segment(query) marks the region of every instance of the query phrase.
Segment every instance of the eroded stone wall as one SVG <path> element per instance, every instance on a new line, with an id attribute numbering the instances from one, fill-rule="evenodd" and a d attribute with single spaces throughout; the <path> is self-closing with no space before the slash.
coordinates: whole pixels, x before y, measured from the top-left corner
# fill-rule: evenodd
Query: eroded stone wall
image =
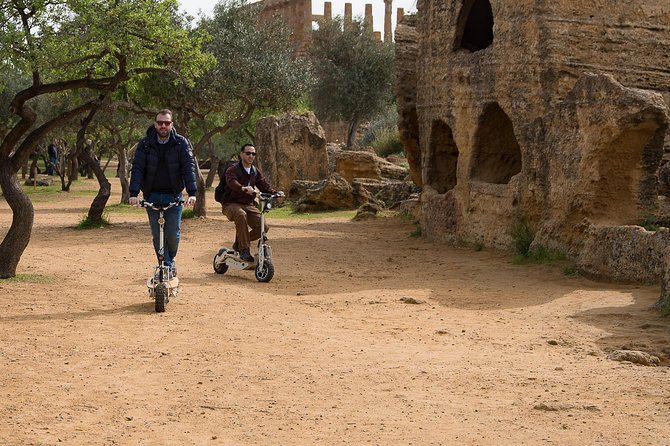
<path id="1" fill-rule="evenodd" d="M 600 277 L 607 277 L 608 265 L 591 254 L 594 239 L 603 229 L 640 224 L 647 215 L 659 214 L 657 173 L 668 141 L 668 98 L 670 90 L 670 5 L 667 0 L 596 0 L 591 2 L 523 0 L 418 0 L 416 24 L 400 23 L 396 31 L 399 66 L 398 108 L 400 130 L 413 174 L 420 174 L 422 186 L 422 222 L 425 234 L 434 239 L 509 249 L 512 243 L 511 228 L 523 221 L 536 233 L 535 244 L 561 249 L 585 269 Z M 657 269 L 650 267 L 647 276 L 625 272 L 610 275 L 621 280 L 657 280 Z M 656 243 L 657 250 L 648 250 L 641 258 L 629 244 L 631 261 L 644 261 L 663 254 L 663 243 Z M 600 247 L 599 252 L 613 252 L 626 244 L 615 243 Z M 411 54 L 416 54 L 412 73 Z"/>

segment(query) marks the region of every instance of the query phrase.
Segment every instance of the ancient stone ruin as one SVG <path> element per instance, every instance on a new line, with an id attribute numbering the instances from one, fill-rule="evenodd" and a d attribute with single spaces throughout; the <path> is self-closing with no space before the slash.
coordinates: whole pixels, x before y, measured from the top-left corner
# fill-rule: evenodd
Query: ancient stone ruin
<path id="1" fill-rule="evenodd" d="M 259 150 L 258 164 L 270 181 L 280 189 L 286 191 L 298 211 L 303 212 L 348 209 L 354 209 L 370 204 L 378 209 L 395 208 L 418 193 L 418 188 L 412 182 L 407 180 L 408 169 L 377 156 L 372 147 L 359 150 L 345 150 L 344 145 L 326 143 L 324 130 L 312 112 L 301 115 L 286 114 L 281 116 L 269 116 L 258 120 L 254 140 Z"/>
<path id="2" fill-rule="evenodd" d="M 435 240 L 510 250 L 514 225 L 526 224 L 534 234 L 533 245 L 563 251 L 583 273 L 596 277 L 633 282 L 653 282 L 661 280 L 670 237 L 667 228 L 649 232 L 640 226 L 646 218 L 670 220 L 666 196 L 660 195 L 659 170 L 669 149 L 670 57 L 670 3 L 666 0 L 597 0 L 586 2 L 574 0 L 417 0 L 417 16 L 407 18 L 396 28 L 399 127 L 414 181 L 423 186 L 420 217 L 424 234 Z"/>

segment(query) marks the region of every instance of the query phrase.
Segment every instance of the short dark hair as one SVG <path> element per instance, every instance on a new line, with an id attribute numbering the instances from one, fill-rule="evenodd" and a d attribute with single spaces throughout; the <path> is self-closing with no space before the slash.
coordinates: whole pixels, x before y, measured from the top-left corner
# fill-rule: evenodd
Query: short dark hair
<path id="1" fill-rule="evenodd" d="M 244 152 L 246 147 L 254 147 L 255 149 L 255 145 L 251 143 L 246 143 L 241 146 L 240 152 Z"/>
<path id="2" fill-rule="evenodd" d="M 172 119 L 173 115 L 173 114 L 171 110 L 167 109 L 161 109 L 156 113 L 156 117 L 159 115 L 164 115 L 169 114 L 171 117 Z"/>

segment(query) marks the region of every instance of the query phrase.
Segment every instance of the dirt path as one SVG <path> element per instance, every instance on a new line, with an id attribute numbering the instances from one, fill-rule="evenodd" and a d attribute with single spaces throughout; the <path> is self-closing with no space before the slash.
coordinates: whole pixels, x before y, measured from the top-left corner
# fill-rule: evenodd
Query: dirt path
<path id="1" fill-rule="evenodd" d="M 210 265 L 217 246 L 230 243 L 235 231 L 210 201 L 209 219 L 184 221 L 178 264 L 183 290 L 162 315 L 155 313 L 144 284 L 154 261 L 144 214 L 112 214 L 113 228 L 89 231 L 71 229 L 86 211 L 91 197 L 62 197 L 58 203 L 35 199 L 36 221 L 31 242 L 22 259 L 18 272 L 43 276 L 47 281 L 0 281 L 0 445 L 85 445 L 480 445 L 484 444 L 631 445 L 667 444 L 670 437 L 670 391 L 668 387 L 669 323 L 648 309 L 658 297 L 658 288 L 602 284 L 564 275 L 558 267 L 512 265 L 505 255 L 444 247 L 409 236 L 414 226 L 398 219 L 352 222 L 340 219 L 270 220 L 276 273 L 269 285 L 257 282 L 251 273 L 234 270 L 217 276 Z M 619 348 L 641 349 L 662 356 L 663 367 L 647 367 L 607 360 L 607 352 Z M 6 203 L 0 200 L 0 235 L 4 236 L 12 217 Z"/>

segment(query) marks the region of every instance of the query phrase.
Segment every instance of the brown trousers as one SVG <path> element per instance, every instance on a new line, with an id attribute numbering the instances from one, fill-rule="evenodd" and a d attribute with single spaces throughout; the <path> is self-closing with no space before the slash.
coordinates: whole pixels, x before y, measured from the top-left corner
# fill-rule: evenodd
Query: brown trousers
<path id="1" fill-rule="evenodd" d="M 236 240 L 240 251 L 249 248 L 251 242 L 260 238 L 261 232 L 260 222 L 261 220 L 261 212 L 254 204 L 248 205 L 233 203 L 226 203 L 222 205 L 222 212 L 229 220 L 235 222 L 236 232 Z M 268 226 L 266 223 L 264 231 L 268 232 Z"/>

